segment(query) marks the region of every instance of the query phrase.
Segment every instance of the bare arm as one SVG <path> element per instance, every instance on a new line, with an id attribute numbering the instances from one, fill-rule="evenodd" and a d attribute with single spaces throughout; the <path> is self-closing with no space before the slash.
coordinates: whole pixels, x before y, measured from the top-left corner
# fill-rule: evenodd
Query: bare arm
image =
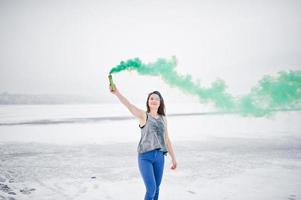
<path id="1" fill-rule="evenodd" d="M 165 141 L 167 148 L 168 151 L 172 159 L 172 165 L 171 169 L 176 169 L 177 165 L 177 163 L 175 153 L 173 149 L 173 145 L 172 144 L 168 133 L 167 124 L 167 120 L 165 116 L 163 117 L 165 124 Z"/>
<path id="2" fill-rule="evenodd" d="M 137 108 L 136 106 L 129 102 L 129 100 L 121 94 L 117 88 L 116 87 L 114 91 L 113 92 L 111 86 L 110 89 L 111 93 L 115 95 L 119 100 L 131 113 L 134 116 L 140 120 L 140 124 L 142 124 L 146 117 L 145 113 L 146 112 L 141 109 Z"/>

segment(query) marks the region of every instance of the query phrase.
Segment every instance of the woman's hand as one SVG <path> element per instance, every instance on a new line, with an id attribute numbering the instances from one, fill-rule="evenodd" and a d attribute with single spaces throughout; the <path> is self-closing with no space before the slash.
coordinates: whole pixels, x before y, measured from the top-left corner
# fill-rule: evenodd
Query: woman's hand
<path id="1" fill-rule="evenodd" d="M 109 89 L 112 94 L 116 95 L 116 94 L 120 92 L 118 90 L 115 84 L 114 86 L 114 90 L 113 90 L 111 85 L 109 85 Z"/>
<path id="2" fill-rule="evenodd" d="M 173 158 L 172 163 L 171 169 L 174 170 L 177 168 L 177 163 L 175 159 L 174 160 Z"/>

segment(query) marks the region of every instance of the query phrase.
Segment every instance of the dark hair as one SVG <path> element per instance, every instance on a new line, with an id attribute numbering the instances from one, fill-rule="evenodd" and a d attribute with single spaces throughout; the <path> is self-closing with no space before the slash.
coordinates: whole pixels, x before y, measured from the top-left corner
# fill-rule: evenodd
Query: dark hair
<path id="1" fill-rule="evenodd" d="M 164 116 L 166 115 L 165 112 L 165 106 L 163 98 L 161 94 L 159 93 L 161 92 L 155 91 L 154 91 L 150 93 L 149 92 L 146 103 L 147 108 L 147 112 L 150 112 L 150 109 L 148 103 L 149 99 L 152 94 L 157 94 L 159 96 L 160 100 L 160 105 L 158 109 L 157 113 Z"/>

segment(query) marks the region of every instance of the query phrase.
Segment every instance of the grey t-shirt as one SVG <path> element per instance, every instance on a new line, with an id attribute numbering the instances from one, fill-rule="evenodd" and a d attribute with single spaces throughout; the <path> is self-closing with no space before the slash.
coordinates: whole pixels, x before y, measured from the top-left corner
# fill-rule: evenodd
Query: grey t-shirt
<path id="1" fill-rule="evenodd" d="M 167 149 L 164 140 L 165 128 L 165 124 L 162 116 L 160 114 L 158 119 L 154 118 L 150 114 L 146 112 L 147 116 L 146 124 L 142 127 L 140 127 L 141 129 L 141 138 L 139 142 L 138 147 L 137 149 L 138 153 L 142 153 L 156 149 L 158 149 L 163 152 L 165 156 L 167 153 Z"/>

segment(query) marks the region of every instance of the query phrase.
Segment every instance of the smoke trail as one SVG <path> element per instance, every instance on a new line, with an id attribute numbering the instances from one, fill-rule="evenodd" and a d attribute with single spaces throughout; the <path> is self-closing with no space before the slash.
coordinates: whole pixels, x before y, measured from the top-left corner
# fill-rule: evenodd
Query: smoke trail
<path id="1" fill-rule="evenodd" d="M 198 83 L 193 82 L 191 75 L 182 75 L 176 72 L 175 68 L 177 64 L 176 58 L 172 57 L 171 59 L 159 59 L 153 63 L 143 64 L 139 58 L 123 61 L 118 65 L 110 70 L 110 74 L 120 72 L 124 70 L 134 70 L 138 72 L 138 74 L 145 75 L 158 76 L 162 78 L 166 83 L 172 87 L 176 87 L 187 94 L 196 95 L 202 103 L 213 103 L 220 111 L 229 112 L 237 112 L 243 115 L 264 116 L 269 114 L 277 110 L 295 109 L 301 103 L 301 71 L 279 72 L 277 77 L 267 76 L 260 80 L 257 86 L 253 87 L 249 94 L 241 97 L 234 97 L 226 92 L 226 85 L 224 81 L 219 79 L 212 83 L 210 87 L 203 87 Z"/>
<path id="2" fill-rule="evenodd" d="M 271 113 L 277 110 L 288 110 L 300 108 L 301 96 L 301 71 L 282 71 L 278 72 L 278 76 L 274 77 L 270 76 L 266 76 L 260 80 L 257 86 L 253 87 L 250 93 L 246 95 L 239 99 L 238 104 L 238 110 L 244 114 L 252 114 L 256 116 L 263 116 Z"/>

